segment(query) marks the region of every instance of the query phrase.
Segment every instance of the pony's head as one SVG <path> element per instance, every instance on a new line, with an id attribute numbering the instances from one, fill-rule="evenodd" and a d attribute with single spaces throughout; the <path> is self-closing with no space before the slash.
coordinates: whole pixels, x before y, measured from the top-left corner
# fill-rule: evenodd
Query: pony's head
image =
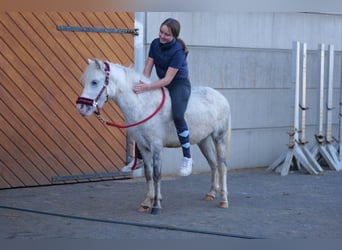
<path id="1" fill-rule="evenodd" d="M 88 116 L 93 114 L 96 110 L 101 108 L 108 99 L 108 92 L 107 88 L 109 84 L 110 79 L 110 66 L 108 62 L 103 62 L 97 59 L 93 60 L 88 59 L 88 65 L 82 77 L 82 82 L 84 86 L 83 92 L 76 102 L 77 111 L 84 116 Z"/>

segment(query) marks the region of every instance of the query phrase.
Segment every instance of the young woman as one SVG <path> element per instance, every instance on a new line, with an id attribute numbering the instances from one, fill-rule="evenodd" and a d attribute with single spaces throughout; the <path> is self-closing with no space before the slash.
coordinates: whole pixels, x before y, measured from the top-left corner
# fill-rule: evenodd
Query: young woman
<path id="1" fill-rule="evenodd" d="M 183 157 L 179 172 L 180 176 L 187 176 L 191 174 L 192 168 L 192 161 L 190 149 L 189 132 L 187 124 L 184 117 L 191 91 L 191 86 L 189 78 L 188 66 L 187 61 L 188 49 L 183 40 L 179 38 L 180 28 L 180 23 L 176 20 L 172 18 L 168 18 L 160 25 L 159 38 L 154 39 L 151 44 L 143 73 L 146 77 L 150 77 L 153 66 L 155 67 L 159 80 L 149 84 L 140 81 L 140 83 L 134 86 L 133 90 L 138 93 L 158 88 L 165 87 L 169 90 L 172 106 L 172 111 L 173 119 L 177 132 L 180 143 L 182 147 Z"/>

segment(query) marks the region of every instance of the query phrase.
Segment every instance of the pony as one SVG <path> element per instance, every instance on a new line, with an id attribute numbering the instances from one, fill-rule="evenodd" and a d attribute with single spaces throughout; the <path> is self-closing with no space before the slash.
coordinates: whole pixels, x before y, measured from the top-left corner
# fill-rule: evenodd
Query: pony
<path id="1" fill-rule="evenodd" d="M 121 110 L 125 118 L 125 124 L 137 123 L 137 126 L 127 126 L 128 131 L 136 143 L 143 157 L 147 191 L 146 197 L 137 210 L 157 214 L 161 213 L 161 169 L 162 165 L 161 156 L 162 148 L 167 147 L 172 148 L 181 146 L 178 139 L 171 112 L 171 103 L 167 88 L 158 89 L 136 94 L 133 90 L 133 86 L 141 80 L 148 83 L 152 81 L 138 73 L 133 68 L 97 59 L 92 60 L 88 59 L 88 65 L 83 73 L 81 80 L 84 87 L 83 92 L 76 102 L 76 108 L 81 115 L 86 117 L 98 112 L 109 99 L 113 100 Z M 231 133 L 231 115 L 230 106 L 226 98 L 218 91 L 210 87 L 198 86 L 193 86 L 185 116 L 190 132 L 190 143 L 198 145 L 201 152 L 207 160 L 211 170 L 211 183 L 209 191 L 205 196 L 204 200 L 213 200 L 218 193 L 220 197 L 219 207 L 228 208 L 227 172 L 228 168 L 228 157 Z M 146 117 L 154 112 L 159 107 L 160 109 L 153 117 L 147 120 Z M 164 104 L 160 107 L 162 100 Z"/>

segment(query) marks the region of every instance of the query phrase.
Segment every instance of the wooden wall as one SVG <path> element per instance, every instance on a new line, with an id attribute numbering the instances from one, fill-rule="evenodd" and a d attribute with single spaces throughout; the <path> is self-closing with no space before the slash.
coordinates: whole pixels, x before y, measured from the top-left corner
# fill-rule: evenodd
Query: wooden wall
<path id="1" fill-rule="evenodd" d="M 126 131 L 106 126 L 99 122 L 95 117 L 83 118 L 76 112 L 75 101 L 82 91 L 82 87 L 79 80 L 87 64 L 87 58 L 97 58 L 123 64 L 127 66 L 133 63 L 134 51 L 134 38 L 132 34 L 121 34 L 105 33 L 58 31 L 56 26 L 73 26 L 130 29 L 134 29 L 134 13 L 98 12 L 41 12 L 37 13 L 27 12 L 13 12 L 7 13 L 1 12 L 0 17 L 0 123 L 0 188 L 6 188 L 43 185 L 48 185 L 52 183 L 52 178 L 60 176 L 106 173 L 119 170 L 126 162 Z M 103 115 L 109 119 L 119 122 L 123 121 L 122 115 L 116 106 L 111 102 L 103 107 Z"/>

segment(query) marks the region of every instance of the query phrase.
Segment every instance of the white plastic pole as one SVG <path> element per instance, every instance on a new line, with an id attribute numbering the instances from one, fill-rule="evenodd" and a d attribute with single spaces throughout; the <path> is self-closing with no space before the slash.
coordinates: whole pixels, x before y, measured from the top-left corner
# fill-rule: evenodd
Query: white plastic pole
<path id="1" fill-rule="evenodd" d="M 341 72 L 340 89 L 340 103 L 339 120 L 339 158 L 340 168 L 342 168 L 342 65 L 341 68 Z"/>
<path id="2" fill-rule="evenodd" d="M 306 102 L 306 82 L 307 54 L 307 45 L 306 43 L 302 43 L 302 90 L 301 107 L 300 105 L 302 118 L 301 121 L 301 143 L 305 144 L 306 143 L 305 136 L 306 116 L 306 109 L 307 111 Z"/>
<path id="3" fill-rule="evenodd" d="M 294 61 L 292 65 L 294 68 L 292 71 L 292 82 L 294 85 L 294 90 L 295 88 L 294 95 L 294 117 L 293 121 L 294 129 L 294 140 L 298 142 L 298 138 L 299 118 L 299 106 L 300 88 L 299 84 L 300 76 L 300 43 L 300 41 L 293 42 L 293 59 Z"/>
<path id="4" fill-rule="evenodd" d="M 326 109 L 327 107 L 327 122 L 326 139 L 328 143 L 332 143 L 332 120 L 333 100 L 332 102 L 333 96 L 333 77 L 334 57 L 334 45 L 329 45 L 329 62 L 328 67 L 329 65 L 328 77 L 327 104 Z"/>
<path id="5" fill-rule="evenodd" d="M 319 48 L 320 52 L 320 72 L 319 91 L 319 108 L 318 127 L 318 132 L 317 136 L 320 138 L 323 138 L 323 133 L 324 113 L 324 70 L 325 50 L 325 46 L 324 44 L 320 44 Z"/>
<path id="6" fill-rule="evenodd" d="M 136 71 L 140 73 L 143 71 L 145 62 L 145 50 L 144 46 L 145 38 L 145 28 L 144 30 L 145 24 L 145 17 L 146 13 L 144 12 L 135 12 L 135 27 L 138 31 L 138 35 L 134 37 L 134 66 Z"/>

